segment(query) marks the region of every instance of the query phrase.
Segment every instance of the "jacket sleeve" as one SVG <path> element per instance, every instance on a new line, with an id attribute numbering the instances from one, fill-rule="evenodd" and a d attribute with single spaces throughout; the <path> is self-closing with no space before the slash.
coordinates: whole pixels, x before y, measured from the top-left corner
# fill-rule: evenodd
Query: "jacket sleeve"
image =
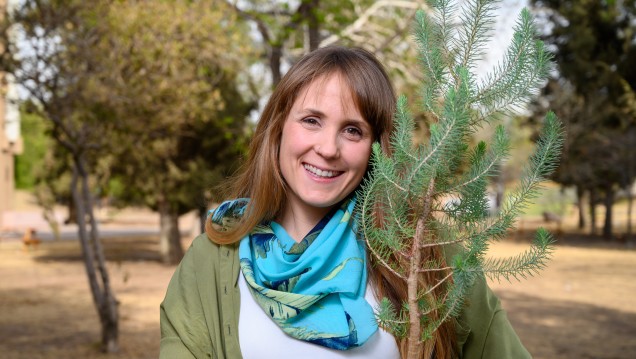
<path id="1" fill-rule="evenodd" d="M 457 319 L 458 345 L 460 349 L 462 358 L 467 359 L 511 358 L 516 359 L 532 358 L 523 345 L 511 325 L 505 312 L 502 308 L 499 300 L 488 286 L 484 277 L 479 277 L 466 300 L 465 307 L 462 313 Z"/>
<path id="2" fill-rule="evenodd" d="M 170 282 L 164 299 L 160 307 L 160 324 L 161 330 L 160 359 L 168 359 L 181 358 L 185 359 L 204 358 L 215 358 L 204 315 L 196 279 L 193 247 L 189 248 L 175 272 Z"/>

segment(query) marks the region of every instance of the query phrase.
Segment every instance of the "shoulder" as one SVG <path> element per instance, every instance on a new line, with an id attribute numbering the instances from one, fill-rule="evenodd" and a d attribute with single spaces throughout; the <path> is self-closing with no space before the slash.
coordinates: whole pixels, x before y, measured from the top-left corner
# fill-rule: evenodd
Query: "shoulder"
<path id="1" fill-rule="evenodd" d="M 213 274 L 218 274 L 217 272 L 224 262 L 221 258 L 231 258 L 238 255 L 238 244 L 234 244 L 224 245 L 213 242 L 204 232 L 195 238 L 179 266 L 186 270 L 190 270 L 204 275 L 207 279 Z"/>
<path id="2" fill-rule="evenodd" d="M 219 280 L 236 272 L 233 263 L 238 261 L 234 258 L 238 256 L 238 245 L 222 245 L 212 242 L 204 232 L 195 238 L 174 273 L 169 284 L 164 303 L 175 302 L 182 304 L 191 297 L 195 297 L 202 293 L 208 293 L 215 290 Z"/>
<path id="3" fill-rule="evenodd" d="M 232 263 L 237 262 L 236 246 L 220 245 L 212 242 L 204 233 L 195 238 L 178 267 L 176 269 L 170 282 L 164 299 L 160 306 L 161 346 L 162 357 L 168 357 L 170 353 L 182 353 L 171 357 L 191 357 L 183 353 L 192 353 L 196 358 L 205 357 L 219 350 L 219 345 L 213 345 L 211 338 L 217 338 L 216 333 L 220 333 L 221 321 L 221 288 L 224 282 L 233 281 L 234 276 L 238 277 L 238 267 Z"/>
<path id="4" fill-rule="evenodd" d="M 215 272 L 214 268 L 217 263 L 218 254 L 221 250 L 221 246 L 212 242 L 204 233 L 195 238 L 180 263 L 177 267 L 171 279 L 164 303 L 171 302 L 177 299 L 184 299 L 198 290 L 200 282 L 199 278 L 202 276 L 214 276 Z"/>

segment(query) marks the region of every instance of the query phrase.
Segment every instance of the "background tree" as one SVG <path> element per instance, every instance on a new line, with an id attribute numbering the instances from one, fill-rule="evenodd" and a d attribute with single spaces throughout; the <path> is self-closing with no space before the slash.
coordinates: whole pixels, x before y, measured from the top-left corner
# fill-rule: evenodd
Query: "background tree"
<path id="1" fill-rule="evenodd" d="M 212 188 L 232 170 L 244 148 L 248 115 L 254 105 L 243 98 L 237 86 L 240 71 L 248 67 L 251 56 L 250 50 L 242 45 L 246 28 L 236 22 L 234 12 L 221 1 L 196 2 L 176 0 L 161 2 L 120 2 L 111 5 L 108 10 L 109 32 L 96 47 L 100 53 L 100 74 L 94 95 L 103 104 L 114 111 L 121 124 L 110 140 L 117 144 L 108 160 L 111 176 L 119 178 L 126 198 L 144 203 L 160 213 L 160 250 L 164 263 L 177 264 L 183 255 L 178 219 L 180 215 L 195 209 L 205 212 L 208 204 L 203 200 L 206 191 L 210 200 L 219 198 Z"/>
<path id="2" fill-rule="evenodd" d="M 235 165 L 246 140 L 246 118 L 253 105 L 241 96 L 239 71 L 251 57 L 250 52 L 241 46 L 244 28 L 233 19 L 233 12 L 221 2 L 168 1 L 164 2 L 110 1 L 50 1 L 26 0 L 3 26 L 3 42 L 7 49 L 2 55 L 2 69 L 12 73 L 34 103 L 33 109 L 51 125 L 50 133 L 60 151 L 53 151 L 55 166 L 63 172 L 52 171 L 49 176 L 64 172 L 62 164 L 68 163 L 72 173 L 70 187 L 77 214 L 78 231 L 92 294 L 102 324 L 102 346 L 105 351 L 118 351 L 118 321 L 117 302 L 110 286 L 93 207 L 93 197 L 112 183 L 125 184 L 118 192 L 157 209 L 161 213 L 162 235 L 161 250 L 165 262 L 175 263 L 182 257 L 178 221 L 178 214 L 207 205 L 202 198 L 211 187 Z"/>
<path id="3" fill-rule="evenodd" d="M 416 31 L 423 71 L 422 107 L 435 121 L 429 127 L 429 137 L 421 144 L 413 146 L 414 120 L 408 109 L 405 97 L 399 98 L 390 156 L 385 154 L 377 143 L 373 145 L 372 178 L 364 184 L 358 208 L 361 216 L 360 228 L 367 241 L 371 263 L 385 269 L 392 287 L 386 291 L 408 292 L 404 303 L 394 303 L 386 298 L 382 299 L 378 316 L 380 324 L 406 343 L 402 357 L 419 359 L 433 355 L 433 333 L 448 319 L 459 314 L 469 289 L 483 274 L 496 278 L 517 278 L 532 274 L 543 267 L 551 249 L 551 236 L 541 228 L 531 248 L 518 256 L 494 261 L 485 258 L 489 242 L 504 238 L 527 202 L 538 194 L 539 184 L 554 170 L 562 141 L 562 127 L 553 114 L 548 115 L 536 149 L 525 168 L 519 186 L 506 199 L 501 211 L 495 216 L 487 217 L 486 186 L 509 152 L 509 139 L 502 125 L 497 125 L 490 143 L 482 141 L 471 147 L 472 136 L 479 127 L 496 122 L 501 116 L 527 104 L 547 76 L 550 66 L 550 57 L 536 36 L 530 13 L 525 9 L 519 17 L 513 38 L 505 56 L 483 81 L 477 81 L 473 70 L 492 34 L 492 14 L 497 1 L 475 0 L 460 4 L 450 1 L 433 2 L 433 14 L 418 13 Z M 457 17 L 462 19 L 461 26 L 448 26 Z"/>
<path id="4" fill-rule="evenodd" d="M 596 232 L 595 207 L 601 198 L 606 212 L 603 234 L 606 238 L 612 238 L 612 209 L 617 188 L 624 188 L 629 194 L 634 181 L 634 156 L 630 154 L 630 143 L 636 129 L 636 108 L 633 100 L 636 88 L 636 71 L 633 65 L 636 61 L 636 2 L 632 0 L 618 1 L 583 0 L 579 1 L 557 0 L 532 0 L 545 30 L 543 37 L 554 53 L 558 67 L 555 75 L 562 79 L 553 79 L 543 92 L 540 107 L 551 107 L 564 119 L 569 134 L 564 147 L 562 166 L 554 178 L 559 184 L 576 186 L 580 205 L 585 192 L 589 197 L 591 218 L 590 223 L 592 233 Z M 580 225 L 585 220 L 581 216 Z"/>
<path id="5" fill-rule="evenodd" d="M 256 97 L 266 97 L 271 89 L 279 82 L 286 67 L 311 50 L 336 43 L 363 47 L 375 54 L 392 73 L 396 86 L 400 89 L 407 85 L 413 86 L 419 82 L 420 74 L 416 69 L 417 55 L 409 31 L 417 9 L 429 9 L 426 0 L 382 0 L 378 1 L 364 0 L 302 0 L 293 5 L 289 2 L 256 0 L 242 1 L 226 0 L 242 18 L 255 26 L 261 38 L 255 40 L 254 47 L 258 48 L 271 78 L 263 77 L 263 71 L 252 71 L 258 78 L 253 80 L 252 90 Z M 260 87 L 255 83 L 266 83 L 270 86 Z"/>
<path id="6" fill-rule="evenodd" d="M 118 351 L 118 313 L 117 302 L 112 291 L 99 236 L 97 222 L 94 215 L 89 176 L 96 159 L 109 145 L 102 134 L 107 133 L 112 122 L 102 120 L 108 115 L 107 111 L 96 112 L 98 108 L 87 90 L 90 86 L 90 78 L 95 70 L 93 47 L 105 32 L 98 20 L 107 4 L 97 1 L 87 4 L 81 1 L 47 1 L 25 0 L 7 19 L 2 25 L 2 40 L 5 50 L 2 54 L 2 70 L 13 74 L 17 83 L 28 92 L 28 96 L 36 105 L 40 116 L 49 121 L 51 135 L 56 144 L 64 148 L 71 159 L 70 164 L 72 174 L 70 189 L 77 213 L 78 232 L 92 296 L 99 316 L 102 329 L 102 349 L 109 352 Z"/>

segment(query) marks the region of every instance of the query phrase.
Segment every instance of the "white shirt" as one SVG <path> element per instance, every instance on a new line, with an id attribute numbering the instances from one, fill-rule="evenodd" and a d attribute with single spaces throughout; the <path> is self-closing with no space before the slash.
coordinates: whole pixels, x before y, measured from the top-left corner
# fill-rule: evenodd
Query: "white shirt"
<path id="1" fill-rule="evenodd" d="M 240 292 L 239 341 L 243 359 L 339 359 L 343 358 L 388 359 L 400 359 L 399 351 L 395 340 L 393 336 L 381 328 L 369 338 L 364 345 L 344 351 L 332 349 L 293 338 L 286 334 L 282 330 L 263 310 L 254 299 L 241 272 L 238 281 Z M 368 290 L 368 285 L 364 297 L 373 308 L 377 307 L 377 300 L 372 290 Z"/>

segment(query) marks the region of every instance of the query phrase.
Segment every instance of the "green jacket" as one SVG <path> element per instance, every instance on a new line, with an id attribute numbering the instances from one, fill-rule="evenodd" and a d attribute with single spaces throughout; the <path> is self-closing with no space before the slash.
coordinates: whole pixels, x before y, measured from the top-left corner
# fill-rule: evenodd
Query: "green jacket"
<path id="1" fill-rule="evenodd" d="M 161 335 L 160 358 L 165 359 L 207 358 L 224 359 L 237 359 L 241 357 L 238 334 L 239 304 L 240 304 L 238 278 L 240 270 L 238 256 L 238 245 L 217 245 L 210 241 L 204 233 L 196 238 L 172 277 L 164 300 L 160 309 Z M 482 279 L 475 284 L 462 313 L 456 320 L 457 339 L 464 359 L 481 358 L 531 358 L 511 326 L 497 298 Z"/>

